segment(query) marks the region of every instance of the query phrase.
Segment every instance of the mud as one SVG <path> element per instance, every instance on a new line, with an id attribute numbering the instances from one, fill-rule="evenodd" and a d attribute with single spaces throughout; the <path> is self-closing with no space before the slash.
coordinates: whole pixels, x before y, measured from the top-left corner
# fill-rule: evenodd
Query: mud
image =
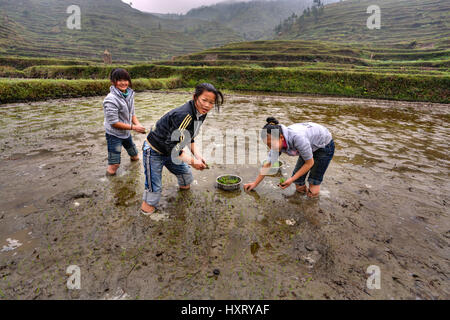
<path id="1" fill-rule="evenodd" d="M 166 218 L 154 220 L 139 214 L 144 182 L 142 162 L 132 163 L 123 149 L 121 167 L 116 177 L 105 177 L 107 154 L 103 126 L 102 97 L 7 105 L 0 107 L 0 299 L 449 299 L 449 278 L 450 199 L 448 143 L 450 138 L 449 105 L 305 96 L 278 96 L 229 93 L 221 112 L 209 115 L 202 129 L 230 128 L 260 129 L 268 115 L 274 115 L 285 124 L 304 121 L 318 122 L 330 128 L 336 143 L 335 158 L 328 169 L 319 199 L 309 199 L 295 192 L 294 186 L 282 191 L 277 185 L 281 176 L 267 177 L 255 192 L 226 192 L 214 188 L 216 176 L 232 172 L 249 182 L 257 175 L 258 165 L 224 165 L 211 163 L 210 170 L 194 171 L 195 180 L 190 191 L 178 191 L 175 178 L 164 168 L 161 210 Z M 186 102 L 192 94 L 179 92 L 139 92 L 136 97 L 137 115 L 147 128 L 167 111 Z M 75 264 L 81 269 L 81 290 L 68 290 L 66 268 Z M 381 289 L 368 289 L 366 269 L 372 265 L 379 266 L 381 273 Z M 295 165 L 296 158 L 283 155 L 282 176 L 289 177 Z M 135 143 L 140 151 L 145 136 L 134 134 Z"/>

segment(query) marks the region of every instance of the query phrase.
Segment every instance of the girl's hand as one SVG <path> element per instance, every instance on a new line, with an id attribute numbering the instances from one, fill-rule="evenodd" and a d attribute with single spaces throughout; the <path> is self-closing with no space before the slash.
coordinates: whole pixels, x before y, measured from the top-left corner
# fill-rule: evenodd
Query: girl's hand
<path id="1" fill-rule="evenodd" d="M 209 166 L 206 161 L 202 156 L 197 156 L 197 159 L 201 161 L 205 166 L 205 169 L 209 169 Z"/>
<path id="2" fill-rule="evenodd" d="M 191 166 L 197 170 L 203 170 L 207 167 L 206 166 L 201 160 L 195 159 L 194 159 L 191 164 Z"/>
<path id="3" fill-rule="evenodd" d="M 288 179 L 284 182 L 285 183 L 279 184 L 280 188 L 285 189 L 289 187 L 293 182 L 294 181 L 290 178 Z"/>
<path id="4" fill-rule="evenodd" d="M 244 190 L 247 191 L 252 191 L 255 187 L 256 189 L 257 184 L 254 182 L 250 183 L 244 185 Z"/>
<path id="5" fill-rule="evenodd" d="M 204 158 L 200 155 L 196 154 L 198 155 L 194 155 L 195 158 L 203 163 L 207 164 L 206 163 L 206 162 Z"/>
<path id="6" fill-rule="evenodd" d="M 145 127 L 144 127 L 141 125 L 133 125 L 133 130 L 139 133 L 141 133 L 145 134 L 146 132 Z"/>
<path id="7" fill-rule="evenodd" d="M 206 161 L 202 156 L 200 159 L 205 166 L 205 169 L 209 169 L 209 166 Z"/>

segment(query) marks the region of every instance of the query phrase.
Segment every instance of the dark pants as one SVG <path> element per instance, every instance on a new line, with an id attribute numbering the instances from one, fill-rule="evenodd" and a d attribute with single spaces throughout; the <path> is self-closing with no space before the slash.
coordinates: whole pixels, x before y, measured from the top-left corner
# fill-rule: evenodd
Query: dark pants
<path id="1" fill-rule="evenodd" d="M 323 177 L 333 157 L 335 149 L 334 141 L 332 139 L 331 142 L 323 148 L 316 150 L 313 154 L 314 164 L 310 171 L 293 182 L 297 185 L 301 186 L 305 185 L 306 176 L 309 172 L 308 183 L 314 185 L 319 185 L 323 182 Z M 300 155 L 294 170 L 292 176 L 303 166 L 305 162 Z"/>
<path id="2" fill-rule="evenodd" d="M 130 157 L 134 157 L 138 155 L 138 152 L 136 146 L 133 141 L 131 135 L 126 139 L 122 139 L 112 135 L 105 133 L 107 142 L 108 154 L 108 165 L 120 164 L 121 160 L 121 155 L 122 145 L 126 150 Z"/>

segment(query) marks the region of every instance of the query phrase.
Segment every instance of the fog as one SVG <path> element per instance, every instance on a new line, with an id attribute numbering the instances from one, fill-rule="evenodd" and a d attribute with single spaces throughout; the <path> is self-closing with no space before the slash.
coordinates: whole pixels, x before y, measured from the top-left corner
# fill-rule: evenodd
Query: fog
<path id="1" fill-rule="evenodd" d="M 132 6 L 137 9 L 143 11 L 155 13 L 175 13 L 179 14 L 188 12 L 190 9 L 202 6 L 203 5 L 210 5 L 225 1 L 222 0 L 173 0 L 169 1 L 165 0 L 123 0 L 123 2 L 128 3 L 132 2 Z M 252 1 L 250 0 L 239 0 L 237 2 Z M 233 2 L 231 1 L 226 1 L 227 2 Z"/>

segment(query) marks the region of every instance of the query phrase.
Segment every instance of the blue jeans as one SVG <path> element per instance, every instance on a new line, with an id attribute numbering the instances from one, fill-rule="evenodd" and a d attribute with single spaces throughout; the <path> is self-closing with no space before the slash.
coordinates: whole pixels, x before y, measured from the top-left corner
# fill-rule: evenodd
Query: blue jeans
<path id="1" fill-rule="evenodd" d="M 308 180 L 309 184 L 315 185 L 319 185 L 322 183 L 324 175 L 333 157 L 335 149 L 335 145 L 332 139 L 331 142 L 323 148 L 317 150 L 313 153 L 314 165 L 310 170 Z M 300 155 L 294 170 L 292 176 L 303 166 L 305 162 Z M 308 172 L 293 182 L 296 183 L 294 184 L 301 186 L 305 185 L 306 175 L 307 177 Z"/>
<path id="2" fill-rule="evenodd" d="M 107 142 L 108 154 L 108 165 L 120 164 L 121 160 L 121 155 L 122 145 L 126 150 L 130 157 L 134 157 L 138 155 L 138 152 L 136 146 L 133 141 L 131 136 L 126 139 L 122 139 L 112 135 L 105 133 L 106 138 Z"/>
<path id="3" fill-rule="evenodd" d="M 189 186 L 194 180 L 190 167 L 186 163 L 176 164 L 172 161 L 171 156 L 164 156 L 151 148 L 147 141 L 145 141 L 142 149 L 143 151 L 143 159 L 145 174 L 145 190 L 143 196 L 143 201 L 152 206 L 156 207 L 160 201 L 162 189 L 162 171 L 164 166 L 173 174 L 177 177 L 178 183 L 181 186 Z"/>

